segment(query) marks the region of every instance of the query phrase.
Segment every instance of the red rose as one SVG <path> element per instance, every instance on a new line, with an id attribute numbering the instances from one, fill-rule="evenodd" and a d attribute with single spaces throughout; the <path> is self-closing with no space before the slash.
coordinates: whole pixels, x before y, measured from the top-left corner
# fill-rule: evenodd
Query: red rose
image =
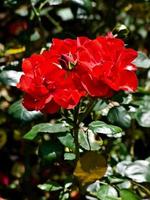
<path id="1" fill-rule="evenodd" d="M 28 58 L 23 61 L 22 67 L 24 74 L 21 78 L 19 84 L 18 82 L 17 87 L 24 91 L 26 93 L 24 97 L 23 104 L 28 110 L 42 110 L 45 106 L 45 104 L 49 103 L 52 99 L 53 97 L 49 90 L 44 83 L 45 77 L 45 67 L 48 67 L 48 65 L 45 58 L 41 55 L 35 55 L 35 54 Z"/>
<path id="2" fill-rule="evenodd" d="M 44 52 L 40 55 L 32 55 L 31 57 L 24 60 L 22 66 L 24 74 L 21 78 L 17 86 L 26 93 L 23 103 L 25 107 L 29 110 L 40 110 L 44 112 L 54 113 L 61 107 L 68 109 L 74 108 L 79 102 L 81 97 L 87 95 L 81 83 L 80 77 L 80 73 L 82 66 L 79 68 L 80 62 L 78 59 L 78 52 L 80 51 L 80 47 L 90 40 L 87 38 L 81 37 L 76 40 L 67 39 L 65 40 L 54 39 L 52 46 L 49 51 Z"/>
<path id="3" fill-rule="evenodd" d="M 102 37 L 98 37 L 94 40 L 86 44 L 83 50 L 82 49 L 82 54 L 84 54 L 87 59 L 82 63 L 85 64 L 90 65 L 92 69 L 92 78 L 91 82 L 102 82 L 104 86 L 103 88 L 107 88 L 108 87 L 112 90 L 117 91 L 121 90 L 134 91 L 136 90 L 138 82 L 137 79 L 135 72 L 136 68 L 136 66 L 132 64 L 132 61 L 137 57 L 137 53 L 134 49 L 126 48 L 124 43 L 121 39 L 117 39 L 110 34 L 108 36 Z M 100 87 L 99 83 L 95 88 L 95 93 L 94 91 L 93 96 L 99 96 L 96 90 Z"/>

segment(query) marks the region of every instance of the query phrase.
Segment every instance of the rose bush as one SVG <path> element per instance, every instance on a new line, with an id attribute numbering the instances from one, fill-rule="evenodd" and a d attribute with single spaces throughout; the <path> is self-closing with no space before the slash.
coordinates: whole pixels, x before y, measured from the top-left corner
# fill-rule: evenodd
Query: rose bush
<path id="1" fill-rule="evenodd" d="M 98 1 L 87 0 L 83 1 L 62 1 L 58 0 L 50 1 L 31 0 L 31 1 L 5 0 L 1 2 L 0 21 L 0 41 L 0 128 L 0 197 L 4 199 L 22 199 L 31 200 L 35 199 L 52 200 L 98 199 L 107 200 L 141 200 L 148 199 L 150 195 L 150 150 L 149 146 L 150 136 L 150 82 L 149 33 L 147 28 L 150 16 L 148 11 L 149 7 L 148 1 L 106 1 L 102 0 Z M 98 36 L 109 31 L 113 32 L 105 36 Z M 139 83 L 137 88 L 136 67 L 138 68 L 137 74 Z M 79 36 L 87 36 L 74 39 L 64 39 L 62 38 L 75 38 Z M 15 87 L 18 82 L 19 89 Z M 43 52 L 43 48 L 47 49 L 51 48 Z M 138 57 L 134 59 L 138 51 Z M 24 94 L 22 99 L 22 90 Z"/>

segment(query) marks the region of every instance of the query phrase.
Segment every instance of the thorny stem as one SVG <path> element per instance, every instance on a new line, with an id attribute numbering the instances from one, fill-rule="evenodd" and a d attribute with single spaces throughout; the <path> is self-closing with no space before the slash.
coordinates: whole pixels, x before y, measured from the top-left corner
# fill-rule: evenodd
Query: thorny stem
<path id="1" fill-rule="evenodd" d="M 97 101 L 93 101 L 95 100 L 91 98 L 88 104 L 84 113 L 79 117 L 79 105 L 77 106 L 76 107 L 74 111 L 74 125 L 72 131 L 74 139 L 75 144 L 75 148 L 76 162 L 76 164 L 78 160 L 80 155 L 79 148 L 80 147 L 78 138 L 79 132 L 79 127 L 80 123 L 84 120 L 91 111 L 93 108 L 96 102 Z"/>
<path id="2" fill-rule="evenodd" d="M 62 31 L 62 28 L 58 22 L 49 15 L 46 16 L 51 23 L 57 28 L 58 32 Z"/>
<path id="3" fill-rule="evenodd" d="M 85 111 L 80 117 L 79 119 L 79 123 L 83 122 L 83 121 L 92 110 L 96 103 L 95 99 L 91 98 L 90 97 L 89 102 Z"/>
<path id="4" fill-rule="evenodd" d="M 74 113 L 74 119 L 73 134 L 75 144 L 75 148 L 76 162 L 76 164 L 79 158 L 80 153 L 79 152 L 79 143 L 78 139 L 79 129 L 78 119 L 79 109 L 79 105 L 75 108 Z"/>
<path id="5" fill-rule="evenodd" d="M 50 0 L 46 0 L 42 3 L 41 4 L 39 8 L 41 10 L 49 1 Z"/>
<path id="6" fill-rule="evenodd" d="M 41 37 L 42 37 L 45 42 L 45 40 L 44 28 L 41 22 L 40 14 L 38 13 L 33 3 L 32 2 L 31 0 L 31 7 L 34 13 L 34 15 L 35 15 L 40 28 Z"/>

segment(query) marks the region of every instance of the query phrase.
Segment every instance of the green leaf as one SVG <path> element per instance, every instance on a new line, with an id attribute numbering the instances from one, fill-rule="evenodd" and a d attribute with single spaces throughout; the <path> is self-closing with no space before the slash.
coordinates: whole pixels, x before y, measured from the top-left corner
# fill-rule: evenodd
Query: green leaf
<path id="1" fill-rule="evenodd" d="M 140 51 L 138 53 L 138 57 L 134 60 L 133 65 L 134 63 L 137 67 L 146 69 L 150 68 L 150 60 L 145 53 L 144 53 Z"/>
<path id="2" fill-rule="evenodd" d="M 98 112 L 105 108 L 107 105 L 106 101 L 105 101 L 101 99 L 99 99 L 95 105 L 93 109 L 93 111 Z"/>
<path id="3" fill-rule="evenodd" d="M 135 117 L 139 125 L 143 127 L 150 127 L 150 110 L 148 110 L 144 108 L 142 108 L 138 109 L 139 110 L 135 113 Z"/>
<path id="4" fill-rule="evenodd" d="M 61 191 L 59 196 L 59 200 L 70 200 L 70 195 L 68 191 L 63 192 L 65 191 Z"/>
<path id="5" fill-rule="evenodd" d="M 75 160 L 75 156 L 76 157 L 74 153 L 68 152 L 69 153 L 64 153 L 64 159 L 67 160 Z"/>
<path id="6" fill-rule="evenodd" d="M 123 128 L 129 128 L 131 125 L 131 117 L 123 106 L 116 106 L 118 107 L 114 107 L 109 110 L 107 117 L 109 122 L 113 124 L 115 124 L 122 127 Z"/>
<path id="7" fill-rule="evenodd" d="M 17 86 L 15 85 L 19 82 L 21 75 L 24 73 L 12 70 L 4 70 L 6 71 L 2 71 L 0 74 L 0 82 L 3 84 L 11 86 Z"/>
<path id="8" fill-rule="evenodd" d="M 127 36 L 129 33 L 129 29 L 123 24 L 118 23 L 114 28 L 113 30 L 113 34 L 117 34 L 118 37 L 122 38 L 127 37 Z"/>
<path id="9" fill-rule="evenodd" d="M 79 133 L 79 143 L 81 146 L 82 147 L 87 150 L 95 151 L 100 149 L 101 147 L 101 141 L 96 140 L 95 138 L 95 134 L 90 130 L 86 131 L 86 132 L 82 130 L 80 130 Z"/>
<path id="10" fill-rule="evenodd" d="M 96 193 L 96 195 L 98 198 L 98 199 L 102 200 L 100 199 L 105 200 L 119 200 L 117 191 L 116 190 L 116 189 L 109 185 L 102 185 L 102 187 L 101 185 L 99 189 Z"/>
<path id="11" fill-rule="evenodd" d="M 140 126 L 145 127 L 150 127 L 150 103 L 149 105 L 150 100 L 150 96 L 146 95 L 142 97 L 143 98 L 138 101 L 139 105 L 138 103 L 139 108 L 137 110 L 135 114 L 135 118 Z"/>
<path id="12" fill-rule="evenodd" d="M 63 149 L 61 145 L 56 142 L 55 143 L 52 141 L 45 141 L 39 146 L 39 150 L 38 152 L 40 157 L 42 157 L 42 160 L 48 161 L 52 161 L 61 156 L 63 151 Z"/>
<path id="13" fill-rule="evenodd" d="M 98 100 L 94 107 L 92 111 L 93 111 L 94 117 L 95 118 L 97 118 L 98 119 L 101 115 L 106 116 L 110 108 L 109 107 L 107 102 L 105 101 L 107 100 L 103 100 L 99 99 Z"/>
<path id="14" fill-rule="evenodd" d="M 83 0 L 85 9 L 89 12 L 91 12 L 92 8 L 92 1 L 90 0 Z"/>
<path id="15" fill-rule="evenodd" d="M 69 127 L 65 125 L 62 123 L 55 124 L 45 123 L 42 123 L 38 124 L 32 127 L 32 128 L 29 132 L 24 135 L 24 139 L 32 140 L 36 138 L 38 135 L 38 133 L 52 133 L 50 134 L 57 133 L 62 133 L 67 132 L 69 131 Z"/>
<path id="16" fill-rule="evenodd" d="M 19 2 L 19 0 L 5 0 L 3 1 L 4 5 L 4 6 L 14 8 Z"/>
<path id="17" fill-rule="evenodd" d="M 32 42 L 36 41 L 40 39 L 40 34 L 36 29 L 32 35 L 30 35 L 30 41 Z"/>
<path id="18" fill-rule="evenodd" d="M 37 187 L 40 189 L 48 192 L 51 191 L 57 191 L 62 189 L 64 188 L 55 182 L 47 182 L 49 183 L 39 184 Z"/>
<path id="19" fill-rule="evenodd" d="M 64 21 L 72 20 L 73 19 L 73 15 L 70 9 L 71 8 L 62 8 L 64 9 L 60 9 L 57 11 L 57 15 L 61 17 L 63 20 Z"/>
<path id="20" fill-rule="evenodd" d="M 8 112 L 13 117 L 21 121 L 25 121 L 27 122 L 32 121 L 32 120 L 37 118 L 43 115 L 42 114 L 42 113 L 38 111 L 29 111 L 26 109 L 24 107 L 21 102 L 21 100 L 17 101 L 10 106 Z"/>
<path id="21" fill-rule="evenodd" d="M 89 124 L 89 129 L 93 131 L 95 133 L 99 133 L 107 135 L 109 137 L 116 137 L 114 138 L 118 137 L 121 137 L 123 134 L 123 132 L 121 128 L 117 126 L 106 124 L 105 122 L 99 121 L 94 121 Z"/>
<path id="22" fill-rule="evenodd" d="M 67 147 L 72 150 L 74 151 L 75 149 L 74 139 L 72 135 L 70 134 L 72 133 L 68 133 L 68 132 L 64 134 L 62 134 L 58 136 L 57 137 L 62 144 L 66 147 Z"/>
<path id="23" fill-rule="evenodd" d="M 139 200 L 142 198 L 139 197 L 134 193 L 128 189 L 121 189 L 120 191 L 120 195 L 122 199 L 123 200 Z"/>
<path id="24" fill-rule="evenodd" d="M 64 0 L 49 0 L 47 1 L 51 7 L 52 6 L 58 5 L 64 2 L 62 1 Z"/>
<path id="25" fill-rule="evenodd" d="M 131 181 L 127 180 L 124 178 L 123 181 L 117 184 L 117 187 L 121 189 L 128 189 L 132 187 L 132 185 Z"/>
<path id="26" fill-rule="evenodd" d="M 117 164 L 116 171 L 123 176 L 130 178 L 135 181 L 140 183 L 141 182 L 150 182 L 150 162 L 147 160 L 138 160 L 134 162 L 127 161 L 123 161 Z"/>

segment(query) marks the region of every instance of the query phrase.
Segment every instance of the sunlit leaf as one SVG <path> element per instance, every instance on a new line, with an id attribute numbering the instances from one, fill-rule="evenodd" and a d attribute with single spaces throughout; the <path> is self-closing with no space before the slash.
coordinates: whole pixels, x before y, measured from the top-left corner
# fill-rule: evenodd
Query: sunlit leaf
<path id="1" fill-rule="evenodd" d="M 120 127 L 108 124 L 104 123 L 106 122 L 98 121 L 94 121 L 89 124 L 89 129 L 90 129 L 95 133 L 99 133 L 107 135 L 109 137 L 121 137 L 123 133 L 123 131 Z"/>
<path id="2" fill-rule="evenodd" d="M 90 193 L 94 194 L 99 190 L 100 186 L 100 182 L 101 181 L 97 180 L 93 183 L 88 185 L 87 187 L 87 191 Z"/>
<path id="3" fill-rule="evenodd" d="M 150 100 L 150 96 L 146 95 L 144 95 L 140 100 L 136 102 L 139 107 L 135 113 L 135 118 L 140 126 L 145 127 L 150 127 L 150 103 L 149 105 Z"/>
<path id="4" fill-rule="evenodd" d="M 46 2 L 48 2 L 50 6 L 58 5 L 62 3 L 64 1 L 62 0 L 49 0 Z"/>
<path id="5" fill-rule="evenodd" d="M 96 193 L 96 195 L 98 198 L 98 199 L 102 200 L 100 199 L 105 200 L 119 200 L 117 191 L 116 190 L 116 189 L 109 185 L 102 185 L 102 187 L 101 185 L 99 189 Z"/>
<path id="6" fill-rule="evenodd" d="M 147 160 L 138 160 L 134 162 L 127 161 L 123 161 L 117 164 L 116 172 L 117 171 L 119 173 L 123 176 L 130 178 L 135 181 L 140 183 L 141 182 L 150 182 L 150 162 Z"/>
<path id="7" fill-rule="evenodd" d="M 137 67 L 146 69 L 150 68 L 150 58 L 148 58 L 146 54 L 143 52 L 139 51 L 138 53 L 138 57 L 135 59 L 133 63 L 137 66 Z"/>
<path id="8" fill-rule="evenodd" d="M 29 13 L 27 5 L 23 5 L 21 6 L 15 10 L 15 13 L 23 17 L 28 15 L 28 11 Z"/>
<path id="9" fill-rule="evenodd" d="M 69 132 L 62 134 L 57 136 L 59 140 L 64 146 L 70 148 L 68 149 L 74 150 L 75 148 L 74 139 L 72 135 L 70 134 L 72 133 L 67 133 Z"/>
<path id="10" fill-rule="evenodd" d="M 113 34 L 117 34 L 118 37 L 125 37 L 129 34 L 129 30 L 124 24 L 120 24 L 118 23 L 113 30 Z"/>
<path id="11" fill-rule="evenodd" d="M 99 141 L 95 139 L 95 135 L 91 130 L 85 131 L 87 132 L 80 130 L 79 133 L 79 143 L 81 146 L 82 147 L 87 150 L 90 150 L 95 151 L 100 149 L 102 144 L 102 141 Z"/>
<path id="12" fill-rule="evenodd" d="M 64 9 L 59 9 L 57 13 L 59 17 L 60 16 L 64 21 L 71 20 L 73 19 L 73 15 L 70 9 L 71 8 L 62 8 Z"/>
<path id="13" fill-rule="evenodd" d="M 19 82 L 21 75 L 24 73 L 12 70 L 5 70 L 1 72 L 0 75 L 0 82 L 3 84 L 11 86 L 17 86 L 15 85 Z"/>
<path id="14" fill-rule="evenodd" d="M 123 178 L 123 181 L 117 184 L 117 187 L 121 189 L 123 188 L 124 189 L 128 189 L 132 187 L 132 185 L 131 181 L 127 180 Z"/>
<path id="15" fill-rule="evenodd" d="M 27 122 L 37 118 L 43 115 L 41 114 L 43 113 L 36 111 L 29 111 L 26 109 L 24 107 L 21 102 L 21 100 L 20 100 L 18 101 L 17 101 L 10 106 L 8 111 L 10 115 L 18 120 Z"/>
<path id="16" fill-rule="evenodd" d="M 68 152 L 69 153 L 64 153 L 64 159 L 67 160 L 75 160 L 75 156 L 76 157 L 74 153 Z"/>
<path id="17" fill-rule="evenodd" d="M 120 197 L 121 195 L 122 200 L 141 200 L 141 198 L 136 195 L 138 194 L 136 194 L 131 191 L 127 189 L 122 189 L 118 192 L 120 192 Z"/>
<path id="18" fill-rule="evenodd" d="M 93 109 L 93 111 L 98 112 L 105 108 L 107 105 L 107 103 L 103 100 L 99 99 L 101 100 L 98 100 Z"/>
<path id="19" fill-rule="evenodd" d="M 107 169 L 107 166 L 105 158 L 97 152 L 87 152 L 78 160 L 77 165 L 75 169 L 74 174 L 80 181 L 82 185 L 84 185 L 88 183 L 91 183 L 97 180 L 98 179 L 102 178 L 105 174 Z"/>
<path id="20" fill-rule="evenodd" d="M 39 133 L 52 133 L 50 134 L 56 133 L 60 133 L 69 132 L 69 127 L 64 125 L 63 123 L 54 124 L 46 123 L 41 123 L 39 124 L 38 124 L 32 127 L 32 128 L 29 132 L 24 135 L 24 139 L 32 140 L 36 138 L 37 137 Z"/>
<path id="21" fill-rule="evenodd" d="M 34 42 L 35 41 L 39 40 L 40 38 L 40 34 L 36 29 L 34 32 L 30 37 L 30 41 Z"/>
<path id="22" fill-rule="evenodd" d="M 135 113 L 135 117 L 139 125 L 143 127 L 150 127 L 150 110 L 149 110 L 142 108 L 140 109 Z"/>
<path id="23" fill-rule="evenodd" d="M 70 196 L 69 192 L 67 192 L 61 191 L 59 196 L 59 200 L 69 200 Z"/>
<path id="24" fill-rule="evenodd" d="M 42 184 L 39 184 L 37 187 L 42 190 L 49 192 L 50 191 L 57 191 L 62 189 L 62 186 L 61 186 L 55 182 L 51 182 L 53 181 Z"/>

